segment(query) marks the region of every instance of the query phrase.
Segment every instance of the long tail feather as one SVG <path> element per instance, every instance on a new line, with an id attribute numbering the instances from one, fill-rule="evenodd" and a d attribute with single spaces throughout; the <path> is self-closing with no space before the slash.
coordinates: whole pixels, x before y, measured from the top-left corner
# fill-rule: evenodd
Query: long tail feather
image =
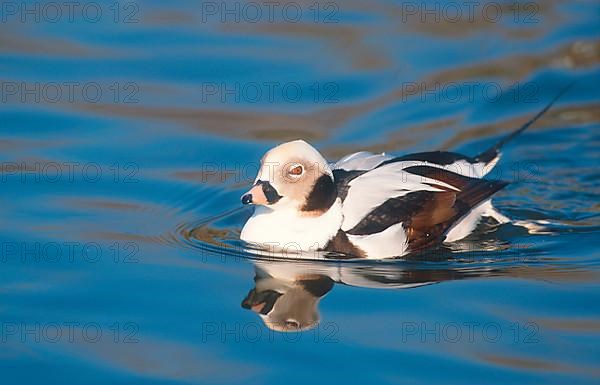
<path id="1" fill-rule="evenodd" d="M 497 157 L 502 146 L 503 146 L 524 131 L 534 123 L 546 113 L 560 97 L 561 97 L 572 87 L 575 82 L 571 82 L 558 93 L 546 106 L 531 119 L 524 124 L 518 129 L 508 135 L 502 139 L 492 147 L 480 154 L 474 158 L 478 162 L 482 162 L 487 163 L 491 161 Z"/>

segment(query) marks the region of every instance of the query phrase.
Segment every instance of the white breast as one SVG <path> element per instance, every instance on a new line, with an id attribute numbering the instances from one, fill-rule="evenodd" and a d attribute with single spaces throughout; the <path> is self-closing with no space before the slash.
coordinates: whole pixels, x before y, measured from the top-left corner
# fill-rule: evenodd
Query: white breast
<path id="1" fill-rule="evenodd" d="M 254 213 L 243 228 L 240 237 L 243 241 L 260 245 L 261 247 L 269 250 L 273 249 L 292 253 L 299 250 L 311 251 L 325 248 L 327 244 L 337 233 L 341 226 L 342 220 L 341 203 L 339 198 L 327 212 L 318 217 L 301 215 L 297 210 L 287 209 L 272 210 L 263 206 L 257 206 Z"/>

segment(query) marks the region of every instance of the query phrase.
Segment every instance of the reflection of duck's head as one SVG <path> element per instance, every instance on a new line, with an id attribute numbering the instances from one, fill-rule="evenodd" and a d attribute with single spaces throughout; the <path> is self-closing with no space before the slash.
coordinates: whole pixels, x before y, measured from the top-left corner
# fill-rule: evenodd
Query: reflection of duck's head
<path id="1" fill-rule="evenodd" d="M 317 307 L 321 297 L 331 290 L 334 284 L 331 278 L 321 275 L 299 276 L 296 281 L 285 281 L 270 277 L 257 277 L 255 286 L 242 302 L 242 307 L 253 310 L 260 315 L 268 328 L 278 331 L 298 331 L 305 330 L 315 327 L 320 319 Z"/>

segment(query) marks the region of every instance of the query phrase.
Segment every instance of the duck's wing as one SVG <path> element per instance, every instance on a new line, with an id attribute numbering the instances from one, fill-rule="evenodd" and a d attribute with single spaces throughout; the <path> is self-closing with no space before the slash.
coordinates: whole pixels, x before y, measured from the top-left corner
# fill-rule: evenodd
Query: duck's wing
<path id="1" fill-rule="evenodd" d="M 506 182 L 473 178 L 438 167 L 427 165 L 415 165 L 405 162 L 383 162 L 373 169 L 355 176 L 347 183 L 342 208 L 344 218 L 342 229 L 347 235 L 349 240 L 364 251 L 371 257 L 390 257 L 406 251 L 414 252 L 443 241 L 448 229 L 471 210 L 507 184 Z"/>
<path id="2" fill-rule="evenodd" d="M 445 169 L 464 176 L 475 178 L 481 178 L 490 172 L 497 163 L 500 158 L 500 152 L 496 152 L 492 157 L 491 153 L 485 160 L 478 157 L 470 157 L 459 153 L 443 151 L 431 151 L 404 155 L 387 160 L 378 165 L 383 166 L 387 164 L 396 163 L 405 163 L 406 167 L 411 166 L 427 166 Z"/>
<path id="3" fill-rule="evenodd" d="M 425 165 L 436 167 L 445 168 L 462 175 L 474 177 L 482 177 L 491 170 L 499 158 L 499 152 L 492 157 L 491 155 L 484 160 L 477 157 L 475 158 L 453 152 L 441 151 L 436 151 L 416 153 L 399 156 L 392 156 L 384 153 L 376 154 L 370 152 L 362 151 L 345 156 L 337 162 L 331 165 L 332 170 L 349 172 L 354 171 L 367 171 L 388 164 L 402 162 L 406 163 L 411 162 L 411 165 Z"/>
<path id="4" fill-rule="evenodd" d="M 362 151 L 347 155 L 332 165 L 332 170 L 349 171 L 364 170 L 362 171 L 370 170 L 374 168 L 385 161 L 393 159 L 393 156 L 387 155 L 385 153 L 375 154 L 370 152 Z"/>
<path id="5" fill-rule="evenodd" d="M 476 157 L 474 158 L 453 152 L 439 151 L 425 152 L 409 154 L 395 157 L 383 153 L 379 154 L 375 154 L 363 151 L 351 154 L 331 165 L 338 194 L 342 201 L 346 198 L 350 182 L 356 178 L 370 171 L 390 165 L 395 165 L 395 167 L 400 169 L 417 166 L 426 166 L 445 169 L 463 176 L 474 178 L 481 178 L 490 172 L 499 160 L 500 154 L 498 151 L 494 157 L 489 157 L 483 160 Z"/>
<path id="6" fill-rule="evenodd" d="M 426 166 L 448 170 L 457 174 L 473 178 L 480 178 L 490 172 L 501 157 L 499 152 L 496 157 L 483 161 L 453 152 L 439 151 L 422 152 L 395 157 L 384 153 L 380 154 L 374 154 L 370 152 L 363 151 L 348 155 L 331 165 L 338 195 L 342 202 L 346 199 L 351 182 L 356 178 L 367 173 L 377 170 L 376 174 L 391 174 L 390 177 L 394 177 L 395 170 L 402 170 L 409 167 Z M 387 170 L 388 165 L 394 167 Z"/>
<path id="7" fill-rule="evenodd" d="M 384 162 L 393 159 L 393 156 L 387 155 L 385 153 L 375 154 L 370 152 L 360 151 L 346 156 L 331 165 L 338 195 L 343 201 L 346 197 L 350 182 L 355 178 L 375 168 Z"/>

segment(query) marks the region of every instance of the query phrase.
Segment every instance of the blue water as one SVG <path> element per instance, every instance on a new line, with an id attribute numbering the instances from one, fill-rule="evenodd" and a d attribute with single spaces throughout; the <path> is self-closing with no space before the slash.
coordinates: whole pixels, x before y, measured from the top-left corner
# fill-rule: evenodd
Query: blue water
<path id="1" fill-rule="evenodd" d="M 220 2 L 100 2 L 76 5 L 71 15 L 62 2 L 3 2 L 0 11 L 0 244 L 0 368 L 3 384 L 180 384 L 379 383 L 591 384 L 600 382 L 600 287 L 598 153 L 600 146 L 600 6 L 597 1 L 561 2 L 480 3 L 471 13 L 464 3 L 370 1 L 280 3 L 270 15 L 266 3 Z M 475 155 L 530 118 L 565 85 L 574 80 L 576 85 L 533 127 L 506 147 L 494 176 L 512 182 L 493 199 L 501 213 L 530 226 L 487 224 L 469 239 L 415 259 L 379 262 L 289 261 L 249 254 L 239 240 L 239 230 L 250 213 L 238 201 L 254 178 L 261 155 L 275 144 L 302 137 L 332 159 L 363 149 L 396 153 L 445 149 Z M 255 312 L 240 305 L 256 286 L 283 285 L 296 291 L 287 310 L 308 318 L 304 332 L 272 331 Z M 324 295 L 320 300 L 296 282 L 309 279 Z"/>

